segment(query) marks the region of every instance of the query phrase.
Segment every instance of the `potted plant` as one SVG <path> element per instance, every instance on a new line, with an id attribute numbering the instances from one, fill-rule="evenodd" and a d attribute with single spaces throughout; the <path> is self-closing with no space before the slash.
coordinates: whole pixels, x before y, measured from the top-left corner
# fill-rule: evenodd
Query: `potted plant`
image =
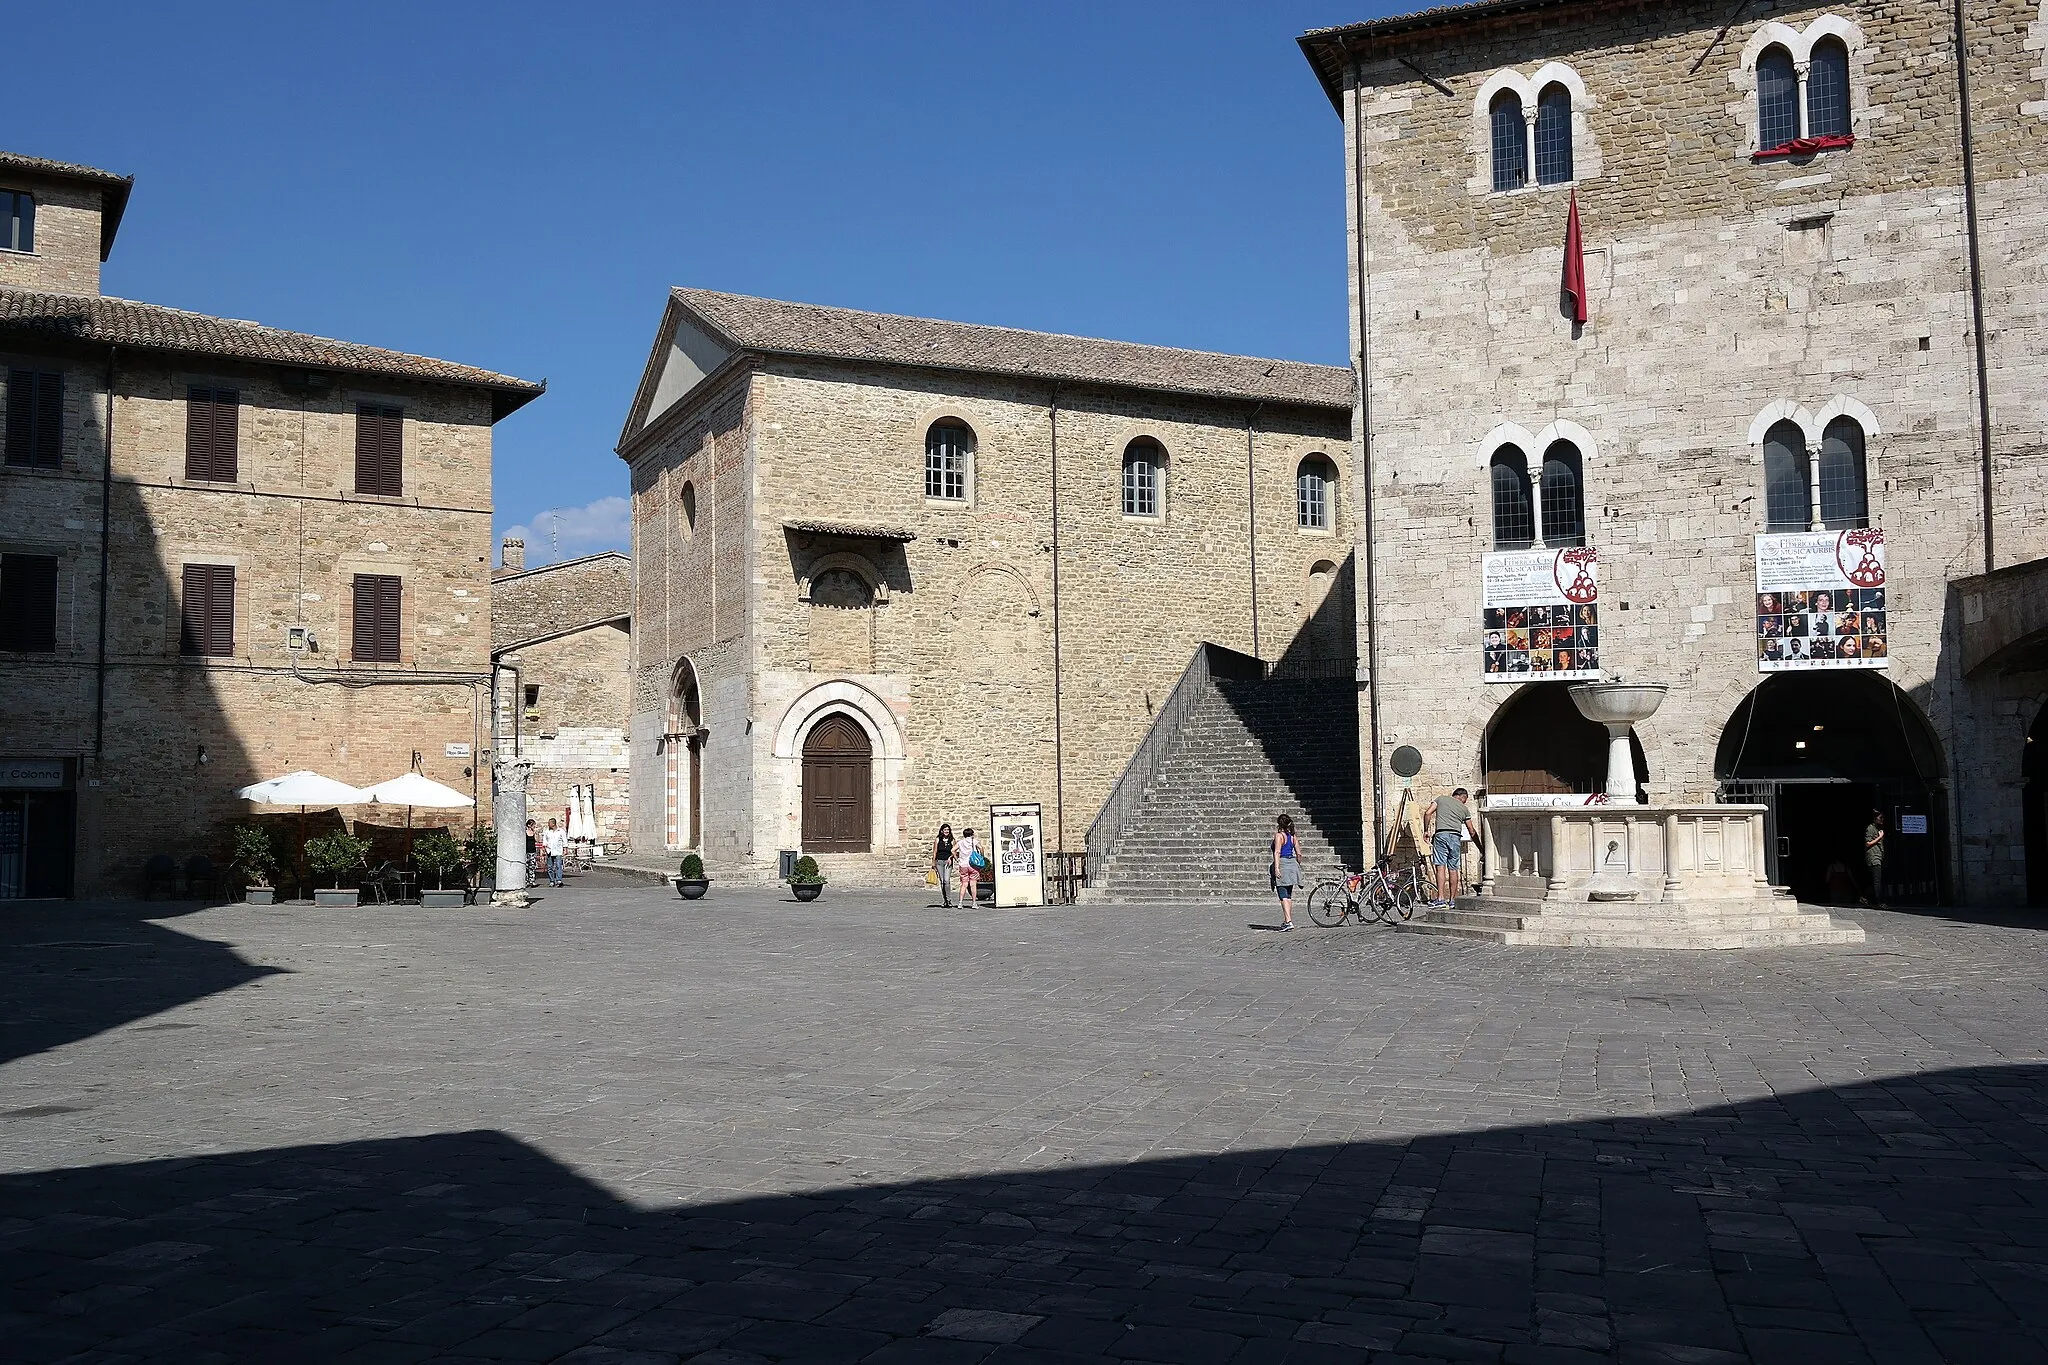
<path id="1" fill-rule="evenodd" d="M 280 865 L 276 843 L 269 831 L 259 826 L 242 824 L 233 830 L 233 848 L 230 869 L 246 881 L 245 899 L 252 904 L 274 904 L 276 896 L 275 884 Z"/>
<path id="2" fill-rule="evenodd" d="M 813 857 L 806 855 L 797 859 L 788 883 L 793 894 L 797 900 L 806 902 L 816 900 L 821 893 L 826 880 Z"/>
<path id="3" fill-rule="evenodd" d="M 700 856 L 694 852 L 685 855 L 681 861 L 678 877 L 674 879 L 679 894 L 685 899 L 698 899 L 706 895 L 711 880 L 706 876 L 703 862 Z"/>
<path id="4" fill-rule="evenodd" d="M 480 823 L 472 827 L 462 844 L 463 863 L 467 871 L 471 888 L 479 891 L 494 887 L 497 852 L 496 836 L 494 826 Z"/>
<path id="5" fill-rule="evenodd" d="M 306 843 L 306 856 L 313 870 L 331 885 L 315 889 L 315 904 L 323 906 L 354 906 L 359 904 L 360 887 L 341 887 L 341 880 L 365 866 L 371 841 L 341 829 L 329 834 L 311 839 Z"/>
<path id="6" fill-rule="evenodd" d="M 423 908 L 461 908 L 467 901 L 467 886 L 447 887 L 448 876 L 462 868 L 465 861 L 465 849 L 445 830 L 432 830 L 417 838 L 413 847 L 413 859 L 423 878 L 419 901 Z M 430 889 L 424 884 L 427 877 L 432 877 L 435 886 Z"/>

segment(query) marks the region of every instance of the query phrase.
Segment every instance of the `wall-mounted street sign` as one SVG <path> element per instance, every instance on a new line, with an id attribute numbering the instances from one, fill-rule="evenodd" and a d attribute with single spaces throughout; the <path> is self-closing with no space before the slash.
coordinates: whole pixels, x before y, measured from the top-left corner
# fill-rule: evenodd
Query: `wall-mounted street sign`
<path id="1" fill-rule="evenodd" d="M 472 749 L 469 743 L 456 742 L 446 744 L 444 752 L 445 756 L 451 758 L 471 756 Z"/>
<path id="2" fill-rule="evenodd" d="M 58 789 L 65 785 L 64 761 L 60 759 L 0 759 L 0 789 Z"/>

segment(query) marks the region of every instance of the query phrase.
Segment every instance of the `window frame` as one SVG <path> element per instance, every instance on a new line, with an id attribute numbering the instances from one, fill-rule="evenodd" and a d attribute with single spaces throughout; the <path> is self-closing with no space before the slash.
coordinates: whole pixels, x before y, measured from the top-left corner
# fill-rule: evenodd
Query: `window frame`
<path id="1" fill-rule="evenodd" d="M 1754 66 L 1757 125 L 1757 144 L 1759 152 L 1772 151 L 1799 138 L 1804 121 L 1804 112 L 1795 56 L 1782 44 L 1774 43 L 1759 53 Z M 1782 83 L 1780 88 L 1772 92 L 1773 105 L 1769 116 L 1776 124 L 1767 124 L 1765 80 L 1768 65 L 1773 83 Z M 1787 136 L 1775 137 L 1770 134 L 1788 121 L 1790 130 Z M 1776 69 L 1782 61 L 1782 74 Z"/>
<path id="2" fill-rule="evenodd" d="M 1120 462 L 1119 505 L 1122 518 L 1131 521 L 1160 522 L 1166 519 L 1167 454 L 1162 444 L 1153 438 L 1140 436 L 1127 443 Z M 1133 480 L 1133 472 L 1141 466 L 1146 470 L 1141 486 Z M 1142 493 L 1145 506 L 1136 505 L 1134 494 Z"/>
<path id="3" fill-rule="evenodd" d="M 0 196 L 7 200 L 4 214 L 0 214 L 0 251 L 29 255 L 36 254 L 34 242 L 38 203 L 33 191 L 0 187 Z"/>
<path id="4" fill-rule="evenodd" d="M 401 575 L 357 572 L 353 576 L 350 656 L 352 661 L 363 663 L 404 663 L 403 615 L 404 581 Z M 368 615 L 371 628 L 365 640 L 365 586 L 371 591 Z"/>
<path id="5" fill-rule="evenodd" d="M 4 452 L 0 452 L 0 458 L 8 468 L 62 469 L 63 465 L 64 408 L 65 372 L 11 366 L 7 371 Z M 25 388 L 29 402 L 20 401 Z"/>
<path id="6" fill-rule="evenodd" d="M 1513 551 L 1532 549 L 1537 543 L 1537 511 L 1528 468 L 1528 456 L 1521 446 L 1513 442 L 1505 442 L 1496 448 L 1489 457 L 1487 463 L 1492 515 L 1492 538 L 1494 551 Z M 1502 536 L 1503 513 L 1511 517 L 1518 511 L 1527 527 L 1527 536 Z M 1511 482 L 1520 503 L 1519 509 L 1502 506 L 1503 478 Z"/>
<path id="7" fill-rule="evenodd" d="M 1534 185 L 1542 187 L 1574 184 L 1576 179 L 1573 95 L 1571 89 L 1561 81 L 1554 80 L 1545 85 L 1538 94 L 1534 138 L 1534 164 L 1531 170 Z M 1556 150 L 1546 146 L 1546 135 L 1561 122 L 1563 175 L 1545 178 L 1546 153 L 1555 158 Z"/>
<path id="8" fill-rule="evenodd" d="M 360 496 L 399 498 L 404 496 L 404 444 L 405 408 L 400 404 L 368 399 L 356 402 L 355 459 L 354 492 Z M 378 441 L 378 433 L 388 432 L 388 447 Z"/>
<path id="9" fill-rule="evenodd" d="M 187 421 L 185 479 L 192 482 L 239 483 L 239 390 L 206 385 L 189 385 L 187 391 Z"/>
<path id="10" fill-rule="evenodd" d="M 30 654 L 57 654 L 63 568 L 60 555 L 21 552 L 0 552 L 0 652 Z M 45 590 L 47 594 L 47 615 L 42 609 Z"/>
<path id="11" fill-rule="evenodd" d="M 1763 434 L 1762 440 L 1765 505 L 1765 534 L 1794 534 L 1814 530 L 1815 508 L 1813 496 L 1814 462 L 1805 429 L 1793 417 L 1785 416 L 1772 423 Z M 1800 513 L 1797 523 L 1779 513 L 1790 509 L 1779 505 L 1789 494 L 1780 495 L 1793 484 L 1773 472 L 1774 450 L 1786 451 L 1795 462 Z M 1785 444 L 1787 435 L 1796 439 L 1797 445 Z"/>
<path id="12" fill-rule="evenodd" d="M 187 562 L 181 566 L 179 616 L 180 631 L 179 654 L 188 658 L 230 658 L 235 656 L 236 566 L 211 562 Z"/>
<path id="13" fill-rule="evenodd" d="M 948 416 L 935 419 L 926 425 L 924 444 L 924 495 L 927 503 L 945 506 L 973 506 L 978 436 L 972 425 L 962 419 Z M 942 432 L 963 432 L 966 440 L 950 445 L 942 444 Z M 956 494 L 945 491 L 955 479 L 960 491 Z"/>
<path id="14" fill-rule="evenodd" d="M 1815 499 L 1812 511 L 1814 525 L 1823 530 L 1866 528 L 1870 523 L 1868 476 L 1868 435 L 1862 422 L 1850 414 L 1842 413 L 1831 418 L 1823 427 L 1821 449 L 1812 453 Z M 1830 495 L 1839 498 L 1842 493 L 1831 489 L 1831 463 L 1846 462 L 1852 474 L 1849 505 L 1836 504 L 1836 509 L 1846 514 L 1840 516 L 1830 515 Z M 1840 428 L 1854 433 L 1854 443 L 1842 442 L 1844 453 L 1838 457 L 1830 450 Z"/>
<path id="15" fill-rule="evenodd" d="M 1312 452 L 1297 462 L 1295 487 L 1296 530 L 1300 533 L 1332 536 L 1335 532 L 1337 519 L 1336 496 L 1337 475 L 1335 463 L 1324 453 Z M 1308 514 L 1311 505 L 1306 493 L 1307 480 L 1317 478 L 1321 483 L 1320 493 L 1314 502 L 1315 519 L 1311 520 Z"/>
<path id="16" fill-rule="evenodd" d="M 1567 548 L 1586 545 L 1589 535 L 1586 512 L 1584 452 L 1575 441 L 1560 436 L 1545 448 L 1535 490 L 1537 525 L 1544 548 Z M 1558 529 L 1561 523 L 1553 521 L 1552 503 L 1553 469 L 1568 473 L 1571 479 L 1570 510 L 1577 523 L 1575 532 L 1565 533 Z"/>
<path id="17" fill-rule="evenodd" d="M 1492 193 L 1515 193 L 1534 186 L 1533 169 L 1529 164 L 1529 132 L 1527 111 L 1517 90 L 1503 89 L 1488 103 L 1487 118 L 1490 174 Z M 1510 142 L 1513 148 L 1512 164 L 1504 163 L 1504 154 Z M 1504 134 L 1503 115 L 1512 116 L 1513 127 Z M 1510 182 L 1503 182 L 1504 171 L 1516 177 Z"/>

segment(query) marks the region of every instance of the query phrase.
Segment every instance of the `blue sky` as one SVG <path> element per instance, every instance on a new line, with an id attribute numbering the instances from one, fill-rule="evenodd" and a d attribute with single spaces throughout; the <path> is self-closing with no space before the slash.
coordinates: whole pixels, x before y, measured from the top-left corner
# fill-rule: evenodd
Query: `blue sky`
<path id="1" fill-rule="evenodd" d="M 1375 0 L 1275 0 L 1261 4 L 957 3 L 570 6 L 517 3 L 27 6 L 10 15 L 10 50 L 63 58 L 11 64 L 7 149 L 94 164 L 138 179 L 105 284 L 109 293 L 429 354 L 549 381 L 549 394 L 498 426 L 494 478 L 499 530 L 528 526 L 531 560 L 545 560 L 557 508 L 563 557 L 626 542 L 624 467 L 612 452 L 671 283 L 822 303 L 1342 364 L 1345 350 L 1341 127 L 1293 42 L 1299 31 L 1419 6 Z"/>

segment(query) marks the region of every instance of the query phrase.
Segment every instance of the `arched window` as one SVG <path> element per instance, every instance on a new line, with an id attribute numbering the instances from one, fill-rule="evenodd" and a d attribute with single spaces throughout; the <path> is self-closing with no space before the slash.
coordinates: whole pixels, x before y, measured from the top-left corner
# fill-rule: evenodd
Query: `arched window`
<path id="1" fill-rule="evenodd" d="M 1310 455 L 1299 464 L 1297 474 L 1297 522 L 1299 529 L 1325 531 L 1332 529 L 1332 495 L 1335 470 L 1322 455 Z"/>
<path id="2" fill-rule="evenodd" d="M 1800 137 L 1800 115 L 1798 82 L 1791 54 L 1784 47 L 1774 46 L 1765 50 L 1756 63 L 1758 115 L 1758 149 L 1765 150 L 1777 148 Z"/>
<path id="3" fill-rule="evenodd" d="M 969 497 L 972 458 L 976 444 L 974 432 L 963 423 L 941 420 L 928 430 L 926 441 L 925 492 L 926 498 L 965 502 Z"/>
<path id="4" fill-rule="evenodd" d="M 693 538 L 697 517 L 697 500 L 693 481 L 687 481 L 683 484 L 679 497 L 679 501 L 683 519 L 683 532 L 685 539 Z"/>
<path id="5" fill-rule="evenodd" d="M 1490 109 L 1492 184 L 1495 192 L 1522 189 L 1528 183 L 1527 121 L 1519 96 L 1514 91 L 1504 91 L 1494 97 Z"/>
<path id="6" fill-rule="evenodd" d="M 1545 545 L 1551 547 L 1579 546 L 1585 543 L 1585 517 L 1581 452 L 1572 442 L 1559 440 L 1553 443 L 1545 453 L 1540 478 L 1541 533 Z"/>
<path id="7" fill-rule="evenodd" d="M 1157 518 L 1163 516 L 1165 455 L 1158 443 L 1148 438 L 1140 438 L 1129 443 L 1123 457 L 1121 487 L 1121 506 L 1123 516 L 1131 518 Z"/>
<path id="8" fill-rule="evenodd" d="M 1807 81 L 1808 136 L 1848 135 L 1851 131 L 1848 48 L 1839 38 L 1828 37 L 1815 44 L 1812 50 Z"/>
<path id="9" fill-rule="evenodd" d="M 1543 90 L 1539 98 L 1536 134 L 1536 170 L 1538 183 L 1544 185 L 1569 183 L 1573 178 L 1572 107 L 1570 91 L 1561 83 L 1553 83 Z"/>
<path id="10" fill-rule="evenodd" d="M 1490 461 L 1493 515 L 1494 546 L 1495 550 L 1514 550 L 1530 548 L 1534 540 L 1534 519 L 1526 457 L 1520 448 L 1510 445 L 1496 450 Z"/>
<path id="11" fill-rule="evenodd" d="M 1802 532 L 1811 529 L 1810 468 L 1803 429 L 1793 421 L 1781 420 L 1766 432 L 1764 443 L 1764 463 L 1766 490 L 1767 533 Z"/>
<path id="12" fill-rule="evenodd" d="M 1865 435 L 1862 427 L 1853 417 L 1841 416 L 1830 421 L 1824 430 L 1818 468 L 1820 521 L 1827 530 L 1868 526 L 1868 506 L 1865 464 Z"/>

